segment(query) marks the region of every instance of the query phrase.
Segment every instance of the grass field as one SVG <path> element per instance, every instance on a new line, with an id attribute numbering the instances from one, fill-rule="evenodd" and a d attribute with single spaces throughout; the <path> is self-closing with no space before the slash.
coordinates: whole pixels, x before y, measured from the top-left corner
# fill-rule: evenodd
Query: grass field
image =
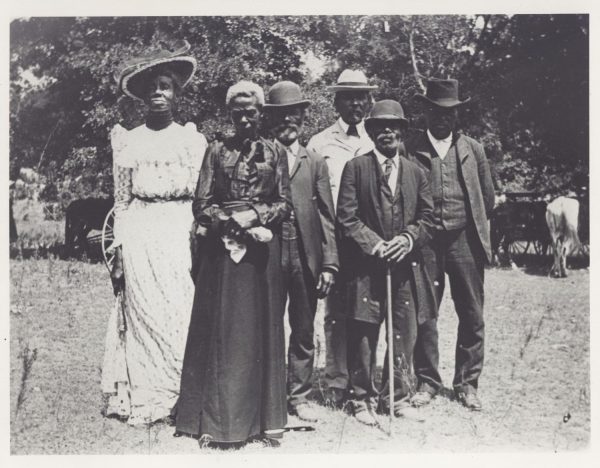
<path id="1" fill-rule="evenodd" d="M 581 449 L 588 445 L 590 434 L 589 327 L 589 270 L 573 270 L 567 279 L 551 279 L 535 271 L 493 269 L 486 271 L 486 359 L 479 392 L 484 405 L 483 413 L 470 413 L 446 396 L 438 396 L 430 406 L 421 410 L 426 419 L 424 423 L 395 421 L 393 439 L 385 433 L 387 418 L 381 417 L 382 428 L 365 428 L 343 411 L 321 408 L 322 417 L 314 432 L 289 432 L 278 453 L 461 451 L 478 452 L 503 450 L 564 451 Z M 193 439 L 172 437 L 173 428 L 163 423 L 144 428 L 135 428 L 101 415 L 103 401 L 99 386 L 106 322 L 113 298 L 106 269 L 100 264 L 50 259 L 11 260 L 10 346 L 11 378 L 11 453 L 19 454 L 199 453 L 198 445 Z M 451 384 L 453 370 L 454 343 L 457 322 L 450 303 L 446 298 L 440 313 L 440 336 L 441 372 L 447 386 Z M 245 453 L 263 450 L 254 444 L 241 450 Z M 301 424 L 296 418 L 290 417 L 289 425 Z"/>

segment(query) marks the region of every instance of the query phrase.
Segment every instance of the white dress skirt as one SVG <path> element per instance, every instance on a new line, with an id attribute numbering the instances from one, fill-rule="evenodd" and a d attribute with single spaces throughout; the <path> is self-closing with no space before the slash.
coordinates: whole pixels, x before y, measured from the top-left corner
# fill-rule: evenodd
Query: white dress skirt
<path id="1" fill-rule="evenodd" d="M 102 377 L 102 390 L 108 397 L 107 416 L 114 415 L 124 418 L 132 425 L 155 422 L 168 416 L 178 397 L 183 359 L 194 293 L 194 284 L 190 275 L 191 265 L 190 239 L 193 222 L 192 199 L 206 146 L 206 139 L 198 132 L 193 124 L 183 126 L 173 123 L 165 129 L 156 132 L 142 125 L 128 132 L 119 125 L 114 128 L 111 135 L 115 181 L 115 246 L 121 245 L 125 282 L 123 294 L 118 297 L 109 317 Z"/>

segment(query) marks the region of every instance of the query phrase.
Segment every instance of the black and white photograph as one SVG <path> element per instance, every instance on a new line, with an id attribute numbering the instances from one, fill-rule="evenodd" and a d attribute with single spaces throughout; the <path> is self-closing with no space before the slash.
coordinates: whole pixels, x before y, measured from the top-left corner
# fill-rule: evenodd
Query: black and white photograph
<path id="1" fill-rule="evenodd" d="M 499 5 L 479 13 L 388 9 L 282 14 L 260 7 L 216 13 L 181 14 L 144 9 L 81 15 L 64 7 L 51 14 L 13 14 L 5 19 L 8 63 L 2 83 L 8 92 L 5 166 L 8 182 L 4 352 L 6 356 L 6 455 L 25 464 L 31 455 L 169 455 L 222 456 L 231 461 L 254 455 L 392 454 L 402 463 L 402 454 L 589 454 L 592 450 L 591 319 L 590 176 L 590 38 L 590 11 L 498 11 Z"/>

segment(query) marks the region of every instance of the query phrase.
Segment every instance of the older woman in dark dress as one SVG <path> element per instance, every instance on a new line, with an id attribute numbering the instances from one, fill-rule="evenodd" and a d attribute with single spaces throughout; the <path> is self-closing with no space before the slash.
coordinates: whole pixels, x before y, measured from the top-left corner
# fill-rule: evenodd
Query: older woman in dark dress
<path id="1" fill-rule="evenodd" d="M 224 444 L 246 442 L 258 437 L 270 445 L 278 445 L 274 439 L 281 437 L 287 419 L 286 404 L 283 319 L 281 312 L 284 308 L 280 270 L 280 247 L 278 234 L 281 222 L 288 217 L 291 207 L 286 156 L 282 149 L 257 135 L 264 98 L 262 90 L 256 84 L 242 81 L 229 89 L 226 100 L 229 112 L 236 131 L 235 136 L 222 142 L 213 142 L 207 150 L 199 178 L 193 208 L 201 243 L 195 280 L 196 290 L 183 367 L 180 397 L 176 412 L 177 432 L 202 437 L 201 441 Z"/>

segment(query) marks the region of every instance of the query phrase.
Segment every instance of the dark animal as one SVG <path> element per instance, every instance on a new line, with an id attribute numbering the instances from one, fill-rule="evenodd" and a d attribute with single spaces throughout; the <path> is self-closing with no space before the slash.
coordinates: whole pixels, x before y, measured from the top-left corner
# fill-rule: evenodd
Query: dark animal
<path id="1" fill-rule="evenodd" d="M 17 241 L 18 237 L 17 229 L 13 213 L 12 200 L 12 198 L 9 203 L 9 242 L 12 243 Z"/>
<path id="2" fill-rule="evenodd" d="M 68 255 L 75 256 L 79 253 L 85 252 L 89 252 L 89 248 L 87 236 L 93 230 L 102 230 L 105 218 L 114 205 L 114 198 L 87 198 L 73 201 L 68 206 L 65 213 L 65 247 Z"/>
<path id="3" fill-rule="evenodd" d="M 490 230 L 493 259 L 499 259 L 500 245 L 504 253 L 506 262 L 513 265 L 513 260 L 511 256 L 511 244 L 518 242 L 525 242 L 524 254 L 532 243 L 537 252 L 542 254 L 547 251 L 551 241 L 545 217 L 547 203 L 543 201 L 507 201 L 495 207 L 490 218 Z"/>

